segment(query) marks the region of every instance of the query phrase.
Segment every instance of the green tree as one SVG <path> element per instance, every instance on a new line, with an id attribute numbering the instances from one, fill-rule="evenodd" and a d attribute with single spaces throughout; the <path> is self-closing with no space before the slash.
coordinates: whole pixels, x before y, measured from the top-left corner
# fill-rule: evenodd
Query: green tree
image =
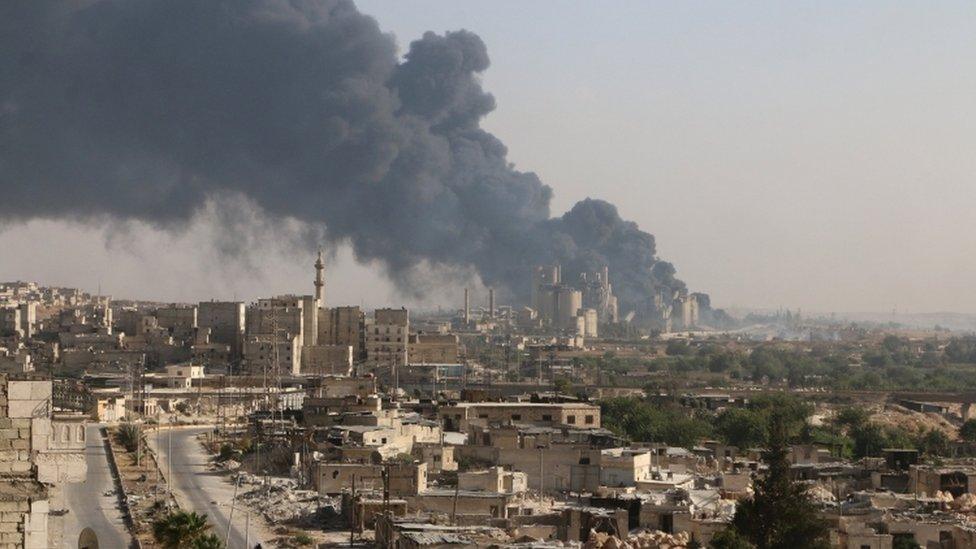
<path id="1" fill-rule="evenodd" d="M 870 414 L 866 409 L 859 407 L 847 407 L 838 411 L 833 420 L 836 425 L 848 430 L 860 428 L 869 420 Z"/>
<path id="2" fill-rule="evenodd" d="M 912 535 L 896 535 L 893 540 L 892 549 L 921 549 L 920 545 Z"/>
<path id="3" fill-rule="evenodd" d="M 671 340 L 666 344 L 665 353 L 669 356 L 685 356 L 692 353 L 692 349 L 687 342 L 680 340 Z"/>
<path id="4" fill-rule="evenodd" d="M 963 423 L 959 430 L 959 437 L 963 440 L 969 442 L 976 441 L 976 419 L 969 419 Z"/>
<path id="5" fill-rule="evenodd" d="M 675 406 L 654 404 L 649 401 L 628 397 L 604 399 L 601 403 L 601 421 L 604 427 L 635 441 L 648 442 L 664 442 L 671 445 L 686 447 L 691 447 L 701 439 L 712 435 L 709 423 L 693 415 L 685 409 Z"/>
<path id="6" fill-rule="evenodd" d="M 812 412 L 812 406 L 796 397 L 785 394 L 773 394 L 756 397 L 746 408 L 730 408 L 719 414 L 715 420 L 715 431 L 724 442 L 743 448 L 762 446 L 766 441 L 770 415 L 775 411 L 783 419 L 788 439 L 793 440 L 801 437 L 807 426 L 806 420 Z"/>
<path id="7" fill-rule="evenodd" d="M 886 427 L 884 430 L 887 448 L 917 448 L 916 440 L 909 432 L 902 428 L 898 427 Z"/>
<path id="8" fill-rule="evenodd" d="M 715 534 L 712 538 L 709 545 L 710 549 L 754 549 L 755 546 L 740 536 L 736 530 L 732 528 L 728 528 Z"/>
<path id="9" fill-rule="evenodd" d="M 932 429 L 924 434 L 921 438 L 918 445 L 920 450 L 927 454 L 944 457 L 949 455 L 950 451 L 950 441 L 948 437 L 943 431 L 936 429 Z"/>
<path id="10" fill-rule="evenodd" d="M 751 378 L 755 381 L 759 382 L 766 378 L 771 381 L 781 380 L 786 374 L 786 369 L 783 364 L 781 353 L 777 350 L 770 347 L 758 347 L 752 351 L 748 359 L 748 365 L 751 370 Z"/>
<path id="11" fill-rule="evenodd" d="M 777 393 L 757 396 L 753 399 L 749 406 L 750 409 L 759 411 L 766 415 L 768 425 L 768 415 L 774 411 L 778 411 L 784 422 L 788 439 L 796 437 L 805 424 L 807 419 L 813 412 L 813 406 L 807 402 L 796 396 L 784 393 Z"/>
<path id="12" fill-rule="evenodd" d="M 788 421 L 780 411 L 773 411 L 769 417 L 767 449 L 764 454 L 764 461 L 768 468 L 756 482 L 754 495 L 749 499 L 740 502 L 730 526 L 739 536 L 759 549 L 772 549 L 788 547 L 801 547 L 809 549 L 826 549 L 829 545 L 827 523 L 821 519 L 806 490 L 806 486 L 792 481 L 790 477 L 790 465 L 788 457 Z"/>
<path id="13" fill-rule="evenodd" d="M 729 353 L 717 353 L 711 355 L 708 362 L 708 368 L 711 372 L 716 373 L 726 372 L 739 367 L 740 363 L 740 359 L 737 354 Z"/>
<path id="14" fill-rule="evenodd" d="M 731 408 L 724 411 L 717 416 L 715 422 L 715 428 L 717 433 L 724 442 L 742 448 L 747 448 L 762 445 L 766 437 L 766 422 L 764 414 L 755 410 L 740 408 Z"/>
<path id="15" fill-rule="evenodd" d="M 194 512 L 176 511 L 156 520 L 153 524 L 153 538 L 166 549 L 176 549 L 190 547 L 196 549 L 215 549 L 223 546 L 219 539 L 208 531 L 212 527 L 207 521 L 206 514 L 202 515 Z"/>
<path id="16" fill-rule="evenodd" d="M 856 458 L 880 456 L 881 450 L 887 446 L 887 440 L 881 426 L 875 423 L 867 423 L 856 428 L 851 431 L 851 436 L 854 440 L 853 451 L 853 456 Z"/>
<path id="17" fill-rule="evenodd" d="M 882 345 L 887 351 L 894 353 L 900 351 L 906 347 L 906 341 L 899 337 L 895 335 L 888 335 L 883 338 Z"/>
<path id="18" fill-rule="evenodd" d="M 220 448 L 219 452 L 215 460 L 222 463 L 227 461 L 231 459 L 239 457 L 240 452 L 234 448 L 233 444 L 227 443 L 223 443 Z"/>
<path id="19" fill-rule="evenodd" d="M 415 460 L 411 454 L 401 452 L 394 456 L 389 459 L 389 463 L 405 465 L 414 463 Z"/>
<path id="20" fill-rule="evenodd" d="M 877 457 L 881 455 L 881 451 L 886 448 L 916 448 L 917 444 L 910 434 L 903 429 L 892 427 L 884 427 L 876 423 L 870 422 L 851 430 L 850 435 L 854 442 L 853 447 L 853 457 L 857 458 L 868 457 Z M 932 444 L 942 444 L 933 437 Z M 946 447 L 949 441 L 945 441 Z"/>
<path id="21" fill-rule="evenodd" d="M 569 379 L 565 378 L 560 378 L 555 380 L 554 384 L 554 388 L 556 392 L 564 394 L 570 394 L 572 387 L 572 383 Z"/>

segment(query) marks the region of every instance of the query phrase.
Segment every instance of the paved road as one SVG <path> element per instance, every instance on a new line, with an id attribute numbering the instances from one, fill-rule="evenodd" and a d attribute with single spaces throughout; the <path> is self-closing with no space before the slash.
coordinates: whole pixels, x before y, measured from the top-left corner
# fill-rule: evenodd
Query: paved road
<path id="1" fill-rule="evenodd" d="M 130 545 L 131 539 L 124 525 L 106 453 L 100 425 L 91 424 L 86 427 L 86 444 L 87 480 L 82 483 L 65 484 L 65 502 L 69 511 L 64 518 L 64 548 L 76 548 L 80 531 L 86 527 L 90 527 L 95 531 L 101 547 L 113 547 L 124 548 Z"/>
<path id="2" fill-rule="evenodd" d="M 164 427 L 158 437 L 154 434 L 149 434 L 149 444 L 154 447 L 158 445 L 158 454 L 160 458 L 160 467 L 165 475 L 170 470 L 172 486 L 180 506 L 184 509 L 206 514 L 214 527 L 214 532 L 223 540 L 226 534 L 234 488 L 225 475 L 207 469 L 208 457 L 196 436 L 212 428 L 175 428 L 169 431 Z M 245 513 L 238 507 L 234 510 L 233 523 L 229 538 L 228 549 L 245 549 Z M 252 522 L 247 540 L 250 547 L 262 542 Z M 172 451 L 172 463 L 168 464 L 170 447 Z"/>

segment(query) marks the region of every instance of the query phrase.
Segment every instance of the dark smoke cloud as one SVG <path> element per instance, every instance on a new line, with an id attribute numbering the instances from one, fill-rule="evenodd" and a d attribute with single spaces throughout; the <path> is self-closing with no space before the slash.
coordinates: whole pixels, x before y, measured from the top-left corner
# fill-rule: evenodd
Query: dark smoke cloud
<path id="1" fill-rule="evenodd" d="M 253 0 L 135 0 L 67 1 L 11 0 L 0 6 L 0 220 L 66 217 L 82 221 L 141 220 L 165 229 L 180 229 L 209 202 L 247 200 L 273 219 L 292 219 L 307 223 L 313 236 L 324 228 L 330 241 L 350 241 L 359 259 L 383 261 L 397 284 L 410 288 L 416 267 L 474 268 L 486 284 L 508 289 L 516 297 L 525 296 L 530 265 L 545 261 L 562 261 L 566 272 L 608 265 L 626 311 L 658 289 L 683 287 L 670 264 L 656 260 L 654 238 L 620 216 L 607 202 L 586 199 L 560 218 L 550 219 L 551 190 L 535 174 L 516 171 L 507 161 L 505 145 L 478 124 L 495 106 L 494 98 L 483 90 L 477 75 L 490 66 L 485 44 L 472 32 L 426 33 L 398 62 L 395 41 L 349 1 Z M 240 228 L 236 220 L 217 216 L 232 234 Z"/>

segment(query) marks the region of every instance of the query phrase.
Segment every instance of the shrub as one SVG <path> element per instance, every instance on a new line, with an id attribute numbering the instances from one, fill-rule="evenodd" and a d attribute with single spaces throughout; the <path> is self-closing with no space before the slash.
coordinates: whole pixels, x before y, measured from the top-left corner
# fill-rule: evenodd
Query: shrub
<path id="1" fill-rule="evenodd" d="M 132 423 L 124 423 L 119 428 L 115 434 L 116 442 L 123 446 L 127 452 L 136 452 L 143 435 L 141 427 Z"/>

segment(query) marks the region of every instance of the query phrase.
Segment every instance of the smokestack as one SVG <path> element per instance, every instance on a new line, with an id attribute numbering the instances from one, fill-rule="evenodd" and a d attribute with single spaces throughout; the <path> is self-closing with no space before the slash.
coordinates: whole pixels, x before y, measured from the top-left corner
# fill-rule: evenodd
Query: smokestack
<path id="1" fill-rule="evenodd" d="M 469 324 L 470 320 L 469 305 L 469 292 L 468 288 L 464 288 L 464 321 L 465 325 Z"/>
<path id="2" fill-rule="evenodd" d="M 494 319 L 495 317 L 495 308 L 494 289 L 489 287 L 489 302 L 488 306 L 489 310 L 489 318 Z"/>

